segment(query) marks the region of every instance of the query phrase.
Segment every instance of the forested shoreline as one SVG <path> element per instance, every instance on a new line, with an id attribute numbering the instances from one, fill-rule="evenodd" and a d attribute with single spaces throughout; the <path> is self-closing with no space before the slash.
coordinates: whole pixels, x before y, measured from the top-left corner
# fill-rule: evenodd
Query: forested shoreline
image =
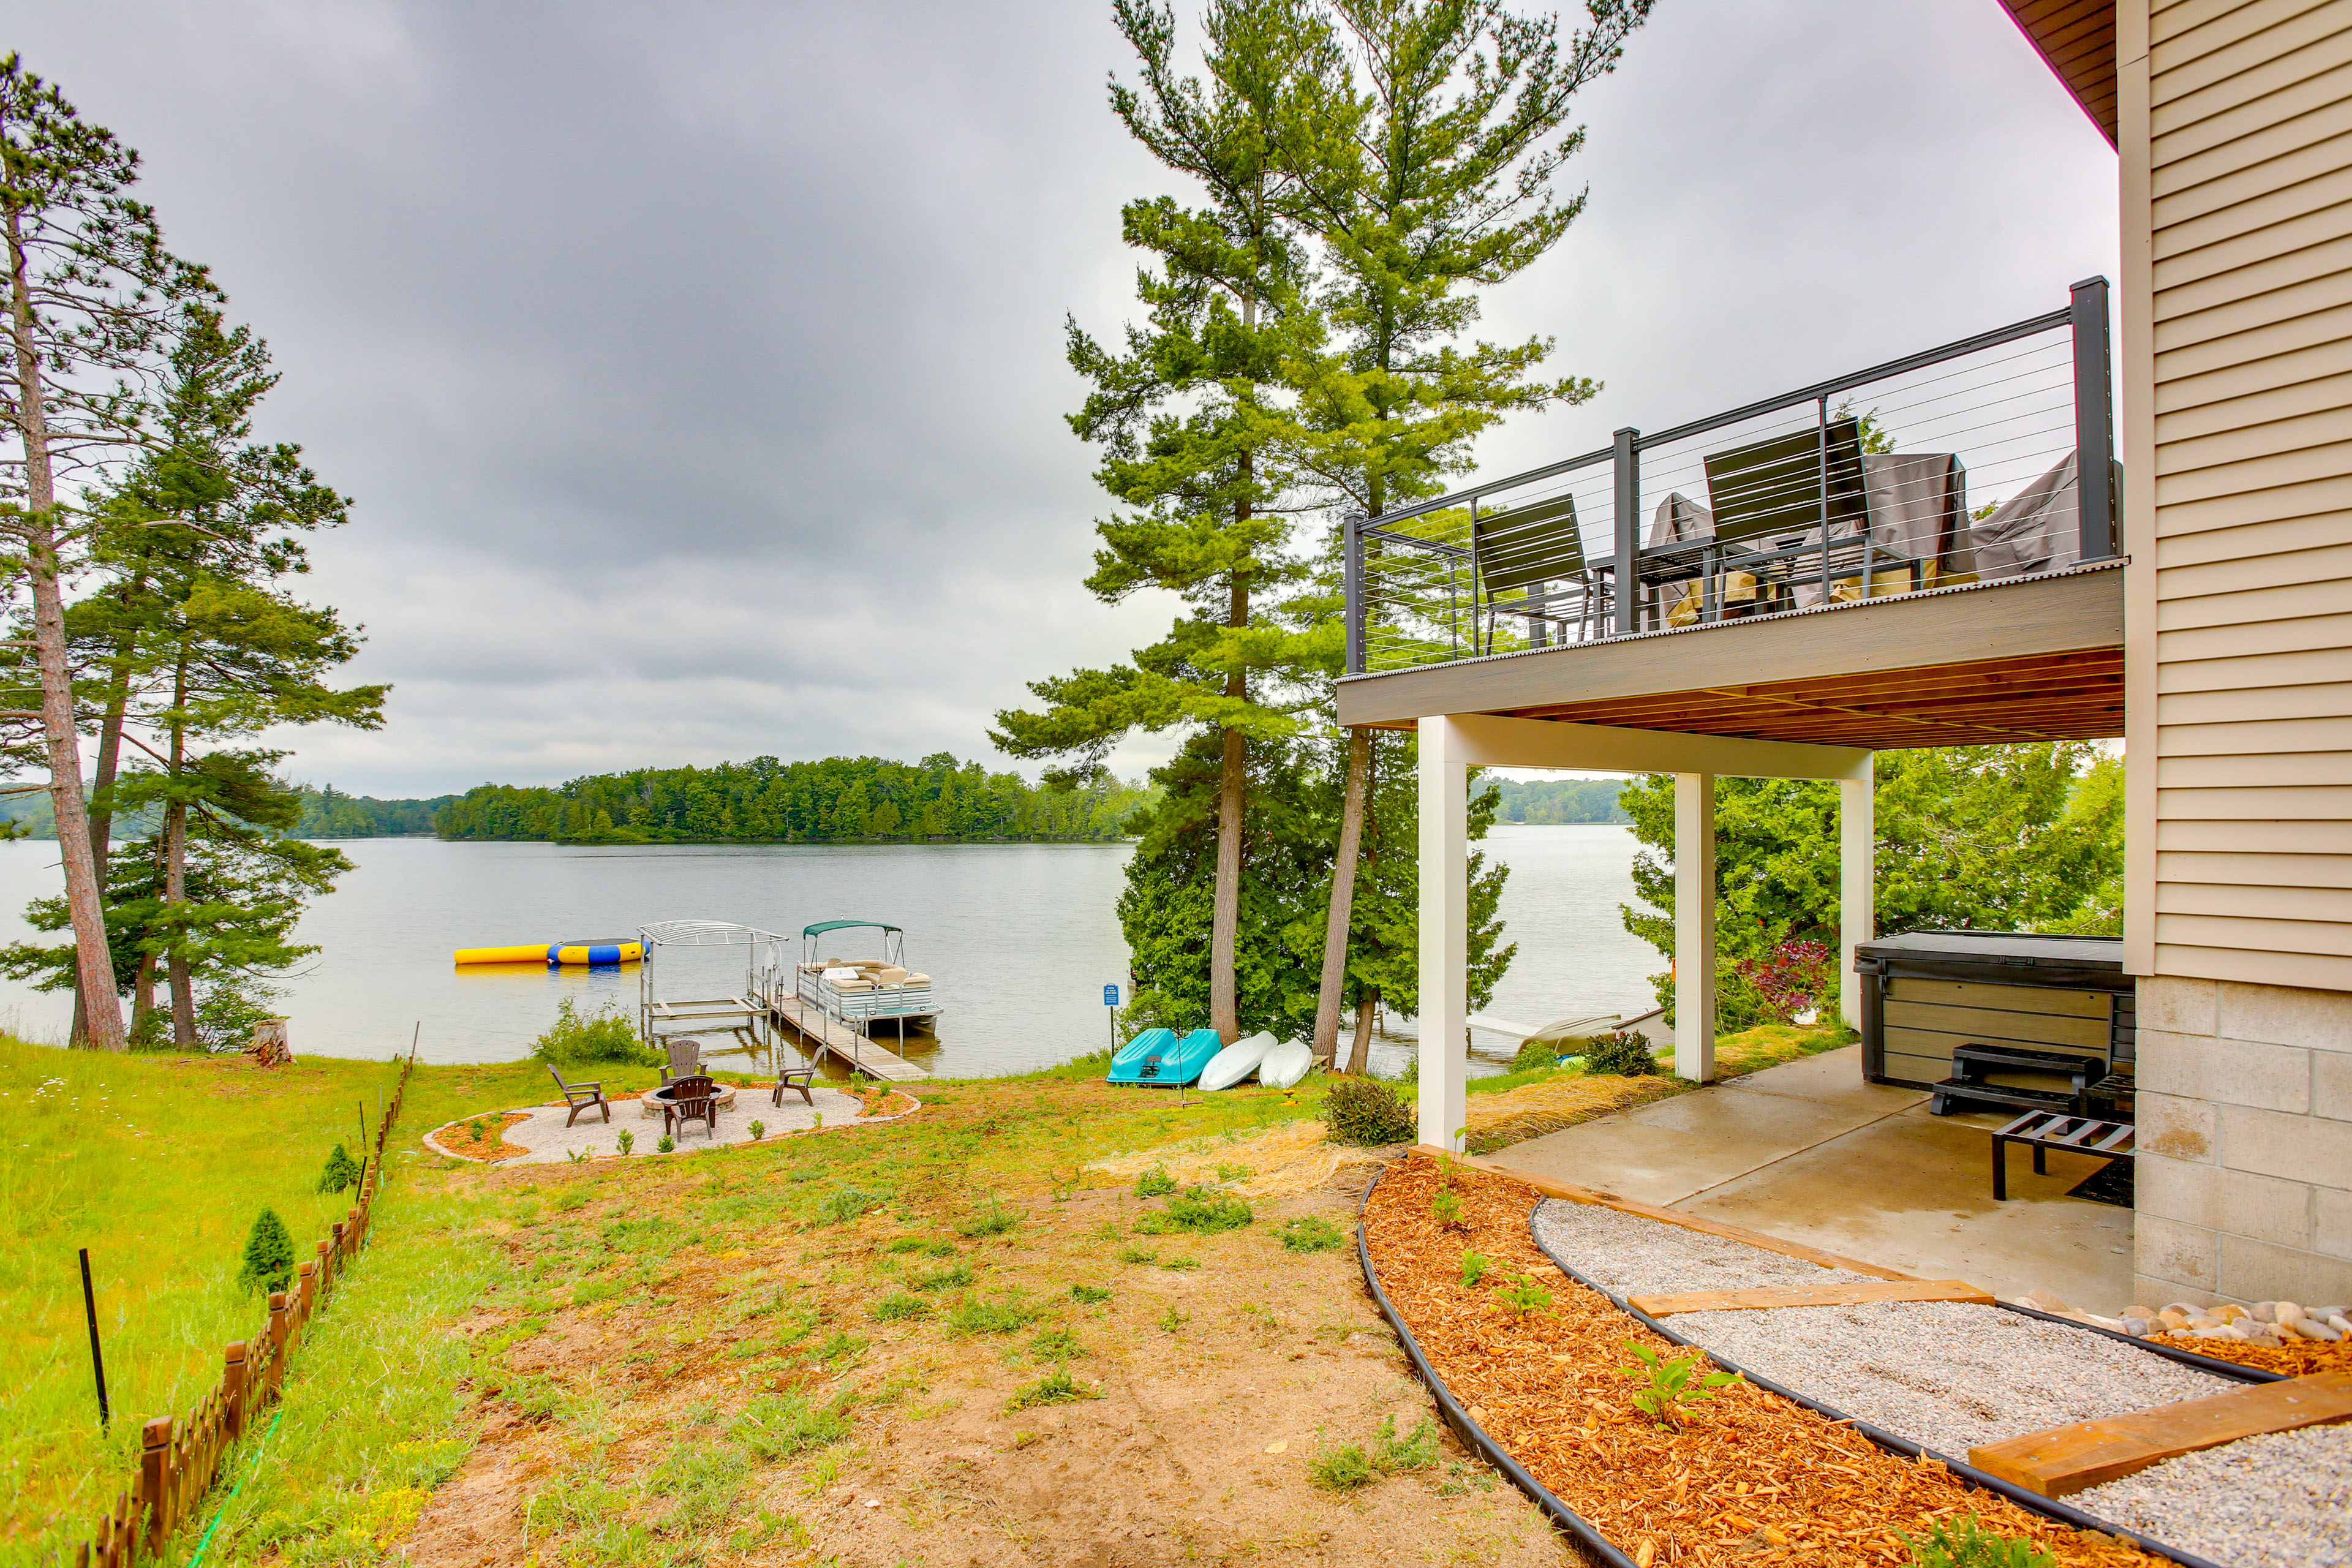
<path id="1" fill-rule="evenodd" d="M 704 768 L 646 769 L 573 779 L 556 788 L 483 784 L 438 806 L 435 825 L 440 837 L 461 840 L 550 840 L 563 843 L 1109 841 L 1127 836 L 1129 820 L 1153 797 L 1150 790 L 1110 778 L 1080 788 L 1059 790 L 937 752 L 914 765 L 869 756 L 788 763 L 771 757 Z"/>

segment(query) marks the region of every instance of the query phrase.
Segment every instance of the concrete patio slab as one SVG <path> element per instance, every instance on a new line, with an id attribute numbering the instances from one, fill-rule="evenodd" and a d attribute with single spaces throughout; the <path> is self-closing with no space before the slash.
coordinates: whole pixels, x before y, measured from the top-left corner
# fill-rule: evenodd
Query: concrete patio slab
<path id="1" fill-rule="evenodd" d="M 1864 1082 L 1857 1044 L 1509 1146 L 1493 1157 L 1509 1167 L 1670 1207 L 1927 1278 L 1966 1279 L 2007 1299 L 2038 1288 L 2083 1309 L 2112 1315 L 2129 1300 L 2134 1220 L 2131 1210 L 2064 1195 L 2102 1163 L 2086 1156 L 2052 1154 L 2049 1175 L 2034 1176 L 2029 1152 L 2011 1151 L 2010 1202 L 1991 1201 L 1989 1131 L 2011 1118 L 2000 1110 L 1929 1116 L 1925 1094 Z"/>
<path id="2" fill-rule="evenodd" d="M 609 1122 L 592 1111 L 567 1128 L 567 1110 L 562 1104 L 514 1108 L 530 1117 L 505 1131 L 504 1140 L 530 1152 L 495 1163 L 500 1166 L 563 1163 L 578 1152 L 593 1159 L 619 1155 L 619 1135 L 625 1131 L 633 1135 L 633 1156 L 655 1156 L 663 1123 L 642 1119 L 636 1100 L 614 1101 Z M 796 1091 L 787 1090 L 781 1106 L 772 1104 L 765 1086 L 738 1089 L 734 1108 L 721 1111 L 709 1135 L 698 1122 L 676 1137 L 677 1152 L 685 1153 L 752 1141 L 749 1123 L 761 1121 L 764 1139 L 822 1126 L 832 1127 L 857 1124 L 863 1103 L 854 1095 L 819 1086 L 813 1088 L 814 1103 L 804 1102 Z"/>

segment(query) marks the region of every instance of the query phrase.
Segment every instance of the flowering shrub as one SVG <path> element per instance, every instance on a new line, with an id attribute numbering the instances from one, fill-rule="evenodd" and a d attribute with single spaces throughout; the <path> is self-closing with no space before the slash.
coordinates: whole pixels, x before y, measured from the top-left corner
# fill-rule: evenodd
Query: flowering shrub
<path id="1" fill-rule="evenodd" d="M 1822 999 L 1832 993 L 1833 950 L 1822 942 L 1805 940 L 1786 940 L 1778 944 L 1767 958 L 1742 961 L 1736 966 L 1738 974 L 1756 992 L 1760 1012 L 1773 1022 L 1791 1023 L 1796 1014 L 1821 1006 Z"/>

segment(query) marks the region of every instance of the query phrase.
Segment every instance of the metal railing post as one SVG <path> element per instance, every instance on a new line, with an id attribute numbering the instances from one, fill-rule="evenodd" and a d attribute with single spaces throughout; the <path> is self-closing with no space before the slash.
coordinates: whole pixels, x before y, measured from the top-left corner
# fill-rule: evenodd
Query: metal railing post
<path id="1" fill-rule="evenodd" d="M 1622 636 L 1639 629 L 1637 558 L 1640 546 L 1640 485 L 1637 428 L 1624 427 L 1613 432 L 1614 496 L 1614 576 L 1612 632 Z"/>
<path id="2" fill-rule="evenodd" d="M 1350 513 L 1343 519 L 1343 580 L 1345 599 L 1346 672 L 1352 675 L 1365 670 L 1365 647 L 1364 544 L 1360 530 L 1366 518 L 1362 513 Z"/>
<path id="3" fill-rule="evenodd" d="M 2069 315 L 2072 332 L 2079 517 L 2080 560 L 2086 562 L 2110 559 L 2117 553 L 2116 539 L 2116 487 L 2115 468 L 2109 320 L 2109 281 L 2101 276 L 2073 285 Z"/>

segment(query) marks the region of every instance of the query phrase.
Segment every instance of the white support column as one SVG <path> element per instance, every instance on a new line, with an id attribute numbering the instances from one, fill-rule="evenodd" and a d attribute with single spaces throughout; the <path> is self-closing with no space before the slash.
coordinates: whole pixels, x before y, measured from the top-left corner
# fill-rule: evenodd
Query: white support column
<path id="1" fill-rule="evenodd" d="M 1418 721 L 1419 840 L 1418 1086 L 1419 1142 L 1458 1151 L 1455 1131 L 1465 1124 L 1467 889 L 1466 843 L 1466 767 L 1451 719 L 1437 715 Z"/>
<path id="2" fill-rule="evenodd" d="M 1715 1079 L 1716 962 L 1715 921 L 1715 773 L 1678 772 L 1675 775 L 1675 1063 L 1677 1076 L 1705 1083 Z"/>
<path id="3" fill-rule="evenodd" d="M 1854 970 L 1854 947 L 1875 939 L 1874 804 L 1874 755 L 1864 766 L 1861 779 L 1840 780 L 1840 1002 L 1843 1021 L 1850 1029 L 1861 1027 L 1861 978 Z"/>

